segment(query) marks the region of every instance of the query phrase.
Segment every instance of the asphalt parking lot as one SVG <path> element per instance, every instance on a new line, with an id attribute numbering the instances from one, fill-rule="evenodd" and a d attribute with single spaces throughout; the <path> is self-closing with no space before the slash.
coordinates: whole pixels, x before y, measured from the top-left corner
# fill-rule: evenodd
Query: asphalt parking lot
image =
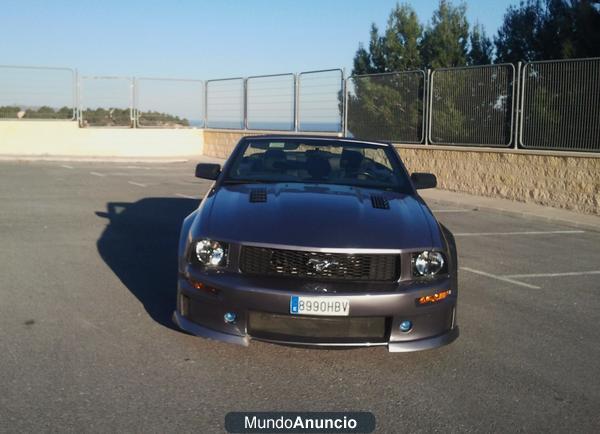
<path id="1" fill-rule="evenodd" d="M 326 411 L 361 410 L 374 412 L 379 432 L 500 431 L 598 432 L 600 425 L 600 233 L 561 224 L 435 202 L 429 205 L 456 236 L 460 259 L 459 339 L 448 347 L 419 353 L 389 354 L 383 347 L 352 350 L 312 350 L 253 342 L 245 348 L 189 336 L 174 329 L 169 319 L 175 303 L 177 237 L 181 220 L 197 206 L 209 183 L 193 178 L 193 163 L 5 162 L 0 163 L 0 431 L 105 432 L 222 432 L 227 411 Z"/>

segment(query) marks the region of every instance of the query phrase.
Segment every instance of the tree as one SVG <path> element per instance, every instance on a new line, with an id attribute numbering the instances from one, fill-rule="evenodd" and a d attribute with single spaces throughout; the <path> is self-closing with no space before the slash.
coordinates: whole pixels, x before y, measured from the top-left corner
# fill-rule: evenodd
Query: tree
<path id="1" fill-rule="evenodd" d="M 358 49 L 354 58 L 353 65 L 353 74 L 358 75 L 366 74 L 370 73 L 371 67 L 371 60 L 369 52 L 367 51 L 361 43 Z"/>
<path id="2" fill-rule="evenodd" d="M 414 10 L 408 5 L 398 5 L 391 11 L 384 34 L 380 35 L 379 30 L 375 24 L 371 25 L 369 46 L 367 51 L 361 43 L 354 58 L 353 74 L 357 75 L 388 72 L 420 68 L 422 64 L 420 49 L 420 42 L 422 35 L 422 27 Z"/>
<path id="3" fill-rule="evenodd" d="M 65 106 L 62 106 L 57 112 L 57 118 L 62 119 L 69 119 L 73 117 L 73 109 Z"/>
<path id="4" fill-rule="evenodd" d="M 17 118 L 17 113 L 22 109 L 18 106 L 0 106 L 0 118 Z"/>
<path id="5" fill-rule="evenodd" d="M 398 71 L 416 69 L 422 67 L 422 60 L 420 50 L 420 46 L 423 30 L 416 13 L 411 6 L 405 4 L 401 5 L 397 5 L 392 11 L 389 17 L 384 40 L 386 68 L 389 71 Z"/>
<path id="6" fill-rule="evenodd" d="M 491 41 L 487 36 L 483 27 L 479 24 L 474 26 L 470 36 L 470 47 L 467 58 L 469 65 L 486 65 L 492 63 L 493 55 L 493 45 Z"/>
<path id="7" fill-rule="evenodd" d="M 55 110 L 51 107 L 45 105 L 40 107 L 36 110 L 28 109 L 25 116 L 27 118 L 52 119 L 56 119 L 56 114 Z"/>
<path id="8" fill-rule="evenodd" d="M 497 55 L 497 62 L 511 62 L 589 57 L 595 57 L 600 56 L 600 0 L 525 0 L 518 5 L 509 7 L 504 17 L 503 23 L 494 39 Z"/>
<path id="9" fill-rule="evenodd" d="M 518 6 L 509 6 L 494 41 L 496 48 L 497 62 L 501 63 L 536 60 L 544 48 L 541 45 L 540 33 L 542 28 L 543 14 L 543 7 L 540 0 L 526 0 L 526 2 L 522 1 Z"/>
<path id="10" fill-rule="evenodd" d="M 374 73 L 385 72 L 385 66 L 384 43 L 383 38 L 379 34 L 377 26 L 373 23 L 371 26 L 369 47 L 368 51 L 364 49 L 363 45 L 359 43 L 359 48 L 354 59 L 354 67 L 353 74 L 359 75 L 364 74 L 370 74 Z"/>
<path id="11" fill-rule="evenodd" d="M 574 45 L 578 48 L 575 54 L 578 57 L 600 57 L 600 0 L 592 1 L 587 1 L 575 1 L 576 6 L 573 11 L 573 32 L 572 36 Z"/>
<path id="12" fill-rule="evenodd" d="M 424 89 L 423 76 L 418 73 L 359 78 L 354 79 L 348 102 L 348 120 L 352 134 L 358 136 L 385 139 L 399 139 L 407 141 L 419 141 L 422 133 L 422 98 Z M 371 74 L 410 70 L 421 68 L 422 62 L 420 47 L 423 29 L 414 10 L 408 5 L 397 5 L 390 13 L 385 31 L 382 36 L 375 25 L 371 25 L 370 40 L 368 50 L 360 45 L 354 59 L 353 75 Z"/>
<path id="13" fill-rule="evenodd" d="M 570 58 L 593 57 L 600 55 L 600 1 L 580 0 L 546 0 L 542 13 L 541 26 L 539 33 L 540 41 L 540 51 L 539 56 L 548 59 L 565 59 Z"/>
<path id="14" fill-rule="evenodd" d="M 455 6 L 447 0 L 440 0 L 438 8 L 433 15 L 431 23 L 426 29 L 424 33 L 422 45 L 422 55 L 426 66 L 433 68 L 461 66 L 467 64 L 467 46 L 469 35 L 469 26 L 466 16 L 466 6 L 463 2 L 457 6 Z"/>
<path id="15" fill-rule="evenodd" d="M 377 26 L 373 23 L 371 27 L 370 36 L 370 41 L 369 48 L 371 63 L 371 73 L 381 73 L 387 71 L 386 65 L 385 42 L 385 38 L 380 36 Z"/>

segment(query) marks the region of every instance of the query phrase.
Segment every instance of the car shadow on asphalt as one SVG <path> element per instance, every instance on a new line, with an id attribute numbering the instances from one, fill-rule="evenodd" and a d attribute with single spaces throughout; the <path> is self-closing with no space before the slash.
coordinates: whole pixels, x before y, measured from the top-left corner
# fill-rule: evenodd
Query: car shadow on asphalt
<path id="1" fill-rule="evenodd" d="M 163 326 L 175 329 L 171 316 L 176 304 L 177 254 L 180 228 L 184 218 L 198 206 L 199 200 L 179 198 L 145 198 L 133 203 L 109 202 L 105 212 L 95 212 L 98 216 L 108 219 L 107 225 L 97 243 L 98 251 L 105 262 L 128 289 L 143 305 L 150 316 Z"/>

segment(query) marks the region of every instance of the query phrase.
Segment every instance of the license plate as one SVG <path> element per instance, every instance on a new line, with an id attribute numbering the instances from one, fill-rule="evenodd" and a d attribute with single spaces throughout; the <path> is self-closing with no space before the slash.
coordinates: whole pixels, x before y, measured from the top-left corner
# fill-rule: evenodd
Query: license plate
<path id="1" fill-rule="evenodd" d="M 314 297 L 292 296 L 290 302 L 290 313 L 296 315 L 338 316 L 349 316 L 349 311 L 350 301 L 348 298 L 338 297 Z"/>

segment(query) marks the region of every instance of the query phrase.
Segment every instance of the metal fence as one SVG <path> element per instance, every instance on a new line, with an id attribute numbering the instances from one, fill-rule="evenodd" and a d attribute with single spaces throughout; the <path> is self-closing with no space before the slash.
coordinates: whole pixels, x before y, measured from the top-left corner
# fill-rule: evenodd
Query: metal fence
<path id="1" fill-rule="evenodd" d="M 135 113 L 135 117 L 138 127 L 145 128 L 167 128 L 204 127 L 205 116 L 204 111 L 204 82 L 200 80 L 156 78 L 135 78 Z"/>
<path id="2" fill-rule="evenodd" d="M 0 119 L 47 120 L 74 120 L 76 103 L 76 74 L 73 69 L 65 68 L 35 67 L 0 65 Z"/>
<path id="3" fill-rule="evenodd" d="M 81 127 L 131 127 L 134 121 L 133 110 L 134 79 L 130 77 L 104 76 L 83 76 L 79 81 L 79 119 Z"/>
<path id="4" fill-rule="evenodd" d="M 219 129 L 236 129 L 286 131 L 342 132 L 344 89 L 344 78 L 342 69 L 309 71 L 296 74 L 290 73 L 221 80 L 208 80 L 206 88 L 206 99 L 207 127 Z"/>
<path id="5" fill-rule="evenodd" d="M 344 105 L 344 74 L 342 69 L 327 70 L 303 72 L 298 74 L 297 109 L 297 131 L 323 132 L 342 132 L 342 125 Z"/>
<path id="6" fill-rule="evenodd" d="M 0 120 L 78 120 L 81 127 L 201 128 L 342 133 L 349 136 L 400 143 L 495 147 L 600 152 L 600 58 L 534 62 L 521 65 L 506 64 L 398 72 L 346 77 L 341 69 L 204 81 L 189 79 L 78 76 L 76 70 L 64 68 L 0 66 Z"/>
<path id="7" fill-rule="evenodd" d="M 228 79 L 210 80 L 206 82 L 206 127 L 211 128 L 234 129 L 245 129 L 245 80 L 242 78 L 232 78 Z"/>
<path id="8" fill-rule="evenodd" d="M 429 86 L 429 142 L 433 144 L 442 144 L 478 146 L 508 147 L 512 144 L 513 132 L 513 106 L 515 87 L 515 67 L 511 64 L 492 65 L 458 68 L 448 68 L 433 70 L 430 75 Z"/>
<path id="9" fill-rule="evenodd" d="M 424 141 L 425 126 L 424 122 L 425 98 L 425 71 L 413 71 L 357 76 L 350 77 L 347 83 L 347 99 L 346 104 L 347 116 L 347 134 L 358 137 L 404 143 L 420 143 Z"/>
<path id="10" fill-rule="evenodd" d="M 600 151 L 600 58 L 563 61 L 532 62 L 525 64 L 522 71 L 521 114 L 521 125 L 519 133 L 520 144 L 523 148 L 582 151 Z"/>
<path id="11" fill-rule="evenodd" d="M 294 129 L 295 115 L 295 74 L 280 74 L 250 77 L 246 79 L 246 128 L 256 130 L 290 131 Z"/>

